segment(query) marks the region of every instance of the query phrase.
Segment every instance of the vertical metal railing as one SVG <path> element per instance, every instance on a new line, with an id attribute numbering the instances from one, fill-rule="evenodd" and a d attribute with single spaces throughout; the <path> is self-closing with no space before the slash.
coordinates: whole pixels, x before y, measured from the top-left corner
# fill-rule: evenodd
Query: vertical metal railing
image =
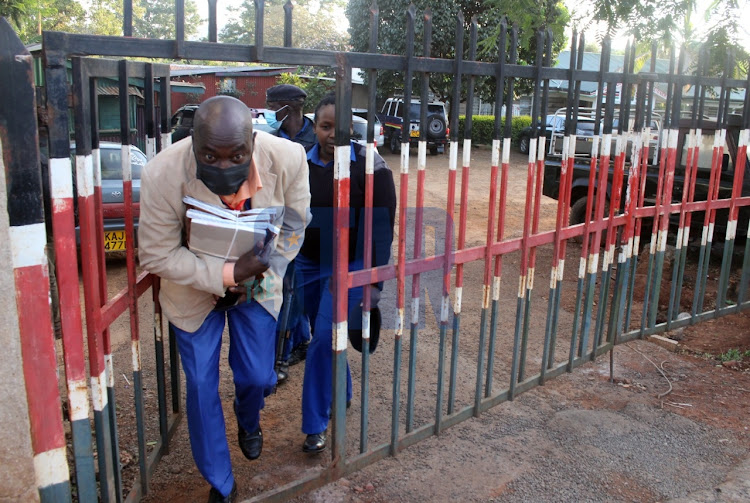
<path id="1" fill-rule="evenodd" d="M 0 142 L 6 179 L 8 221 L 13 274 L 17 300 L 16 305 L 23 369 L 29 413 L 31 444 L 39 498 L 42 502 L 70 501 L 70 475 L 61 412 L 61 400 L 57 384 L 54 336 L 49 309 L 48 295 L 39 294 L 40 288 L 48 293 L 49 277 L 45 248 L 47 243 L 40 171 L 39 138 L 35 113 L 35 94 L 32 58 L 4 18 L 0 18 L 0 81 L 3 91 L 0 101 Z M 69 402 L 77 408 L 70 411 L 76 422 L 76 461 L 83 469 L 82 478 L 85 490 L 90 489 L 92 472 L 85 473 L 91 461 L 81 443 L 80 407 L 86 396 L 80 392 L 80 357 L 75 339 L 70 339 L 67 344 L 72 350 L 70 361 L 78 370 L 68 380 L 72 396 Z"/>
<path id="2" fill-rule="evenodd" d="M 104 56 L 179 58 L 327 66 L 336 70 L 337 114 L 334 304 L 334 390 L 331 463 L 322 470 L 258 497 L 282 499 L 339 477 L 408 446 L 593 359 L 613 349 L 617 344 L 747 307 L 750 255 L 747 241 L 735 300 L 728 293 L 743 214 L 750 201 L 744 190 L 749 124 L 748 80 L 732 79 L 729 65 L 720 78 L 709 76 L 705 65 L 693 75 L 685 75 L 685 49 L 671 52 L 669 70 L 657 69 L 654 48 L 648 72 L 634 71 L 635 43 L 628 46 L 622 68 L 612 70 L 611 41 L 605 40 L 598 70 L 583 69 L 584 38 L 574 33 L 568 69 L 552 68 L 552 40 L 548 33 L 537 34 L 535 60 L 528 66 L 518 64 L 518 32 L 501 25 L 496 62 L 477 61 L 477 22 L 471 21 L 468 47 L 464 48 L 465 20 L 457 16 L 453 59 L 432 58 L 432 16 L 423 12 L 422 53 L 415 54 L 417 9 L 410 5 L 403 18 L 407 51 L 403 56 L 377 53 L 380 16 L 376 1 L 371 8 L 369 53 L 345 53 L 294 49 L 291 2 L 285 5 L 284 47 L 264 46 L 264 1 L 255 0 L 254 45 L 216 44 L 216 1 L 209 2 L 209 42 L 193 42 L 184 38 L 184 1 L 176 0 L 175 41 L 147 41 L 132 39 L 132 6 L 126 1 L 122 38 L 45 33 L 47 99 L 50 112 L 50 169 L 54 202 L 53 224 L 62 295 L 63 346 L 71 414 L 76 484 L 81 499 L 97 493 L 89 420 L 80 304 L 75 267 L 74 199 L 68 126 L 68 93 L 72 95 L 75 125 L 77 214 L 80 227 L 89 369 L 101 499 L 107 501 L 135 500 L 146 493 L 154 464 L 166 450 L 180 411 L 179 366 L 172 332 L 169 337 L 172 416 L 168 414 L 164 339 L 156 279 L 135 272 L 132 173 L 124 171 L 128 289 L 108 299 L 103 242 L 96 78 L 117 76 L 120 90 L 123 164 L 129 166 L 128 77 L 145 78 L 147 157 L 169 145 L 169 71 L 165 66 L 72 57 L 73 88 L 67 82 L 66 60 L 76 54 L 97 52 Z M 404 74 L 403 117 L 400 141 L 397 250 L 393 265 L 373 269 L 369 243 L 363 271 L 348 273 L 349 138 L 353 67 L 362 68 L 369 78 L 365 221 L 366 244 L 372 239 L 374 109 L 377 102 L 378 71 L 400 71 Z M 364 295 L 361 407 L 358 455 L 348 456 L 346 408 L 347 289 L 384 281 L 395 285 L 397 315 L 393 332 L 393 368 L 387 440 L 370 446 L 370 298 Z M 464 123 L 459 208 L 455 198 L 459 156 L 459 105 L 463 100 L 470 111 L 478 77 L 495 79 L 495 116 L 487 194 L 486 242 L 467 246 L 470 173 L 475 184 L 481 169 L 471 165 L 473 123 L 470 112 Z M 119 458 L 113 353 L 108 327 L 126 309 L 131 321 L 131 340 L 139 463 L 137 483 L 127 495 Z M 520 237 L 507 232 L 508 190 L 511 175 L 511 114 L 515 85 L 522 80 L 531 83 L 533 132 L 525 174 L 524 226 Z M 159 441 L 149 455 L 142 387 L 142 347 L 136 302 L 149 286 L 153 286 Z M 433 174 L 427 169 L 429 80 L 440 74 L 452 77 L 448 173 Z M 588 166 L 585 215 L 582 226 L 569 225 L 575 172 L 581 163 L 576 126 L 583 82 L 595 82 L 597 90 L 591 153 L 583 162 Z M 438 352 L 434 375 L 420 376 L 420 344 L 432 342 L 420 332 L 421 274 L 439 270 L 442 288 L 435 342 Z M 565 131 L 559 165 L 548 151 L 544 125 L 536 129 L 549 104 L 549 81 L 568 81 Z M 445 180 L 443 243 L 432 256 L 424 256 L 426 177 L 439 176 Z M 409 181 L 412 86 L 419 82 L 420 118 L 413 246 L 408 250 Z M 704 223 L 690 319 L 679 317 L 693 219 Z M 565 262 L 574 254 L 579 262 L 572 319 L 563 316 L 562 289 Z M 434 417 L 417 426 L 417 386 L 430 379 L 435 386 Z M 555 173 L 559 189 L 553 229 L 541 222 L 544 182 Z M 651 224 L 644 301 L 633 301 L 642 236 Z M 704 311 L 713 246 L 723 237 L 714 309 Z M 501 276 L 519 274 L 505 283 L 518 285 L 512 330 L 503 331 L 500 306 L 512 296 L 501 288 Z M 703 139 L 713 133 L 714 141 L 706 195 L 696 191 Z M 666 250 L 674 220 L 678 221 L 669 300 L 661 299 Z M 466 332 L 464 297 L 481 288 L 479 333 Z M 656 86 L 667 86 L 658 147 L 654 148 L 651 125 Z M 39 487 L 42 495 L 70 495 L 68 466 L 60 464 L 54 484 Z M 402 415 L 403 339 L 405 323 L 410 324 L 405 409 Z M 533 297 L 535 276 L 550 278 L 549 298 L 543 307 Z M 46 447 L 59 454 L 59 446 L 35 429 L 35 453 L 48 459 Z M 746 90 L 742 119 L 729 115 L 733 88 Z M 467 397 L 459 379 L 467 362 L 476 360 L 475 380 Z M 680 115 L 686 86 L 693 86 L 691 117 L 687 131 Z M 718 117 L 712 122 L 702 116 L 712 89 L 718 89 Z M 465 273 L 474 261 L 482 261 L 482 285 L 465 283 Z M 154 80 L 158 80 L 160 118 L 154 118 Z M 724 155 L 733 154 L 734 172 L 724 172 Z M 521 260 L 517 269 L 503 258 L 516 252 Z M 536 313 L 544 317 L 544 330 L 534 330 Z M 580 252 L 567 241 L 581 236 Z M 412 292 L 407 300 L 406 279 L 412 276 Z M 507 109 L 504 125 L 500 116 L 503 100 Z M 727 225 L 720 237 L 718 225 Z"/>

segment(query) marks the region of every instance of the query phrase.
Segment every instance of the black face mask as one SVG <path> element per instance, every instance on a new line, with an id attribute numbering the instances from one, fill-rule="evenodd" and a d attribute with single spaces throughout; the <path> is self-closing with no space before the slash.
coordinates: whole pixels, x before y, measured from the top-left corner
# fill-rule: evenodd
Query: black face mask
<path id="1" fill-rule="evenodd" d="M 210 191 L 218 195 L 231 195 L 236 193 L 248 177 L 250 161 L 249 162 L 223 169 L 218 167 L 202 163 L 196 160 L 197 164 L 197 170 L 196 174 L 197 178 L 203 182 Z"/>

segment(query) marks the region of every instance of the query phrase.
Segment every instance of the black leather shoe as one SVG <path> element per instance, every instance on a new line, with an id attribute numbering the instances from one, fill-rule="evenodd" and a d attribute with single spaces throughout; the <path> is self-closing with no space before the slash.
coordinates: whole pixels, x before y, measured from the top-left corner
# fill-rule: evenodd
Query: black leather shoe
<path id="1" fill-rule="evenodd" d="M 325 432 L 315 434 L 311 434 L 307 435 L 306 439 L 303 445 L 303 451 L 307 453 L 319 453 L 325 450 L 326 446 L 326 436 Z"/>
<path id="2" fill-rule="evenodd" d="M 243 454 L 247 459 L 252 460 L 258 459 L 260 456 L 262 451 L 263 441 L 262 431 L 260 425 L 255 432 L 247 433 L 242 427 L 238 425 L 238 443 Z"/>
<path id="3" fill-rule="evenodd" d="M 289 366 L 295 365 L 305 360 L 309 344 L 309 340 L 301 343 L 291 351 L 288 361 Z"/>
<path id="4" fill-rule="evenodd" d="M 281 362 L 276 365 L 277 384 L 281 384 L 285 382 L 289 377 L 288 372 L 288 364 L 285 362 Z"/>
<path id="5" fill-rule="evenodd" d="M 235 482 L 229 495 L 224 496 L 216 489 L 212 487 L 209 493 L 208 503 L 232 503 L 236 501 L 237 495 L 237 486 Z"/>

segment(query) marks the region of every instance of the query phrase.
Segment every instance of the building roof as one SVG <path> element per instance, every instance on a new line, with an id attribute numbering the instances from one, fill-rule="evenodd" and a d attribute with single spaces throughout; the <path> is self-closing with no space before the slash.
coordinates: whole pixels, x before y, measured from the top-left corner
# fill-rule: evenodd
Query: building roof
<path id="1" fill-rule="evenodd" d="M 257 65 L 249 66 L 221 66 L 199 65 L 192 65 L 170 64 L 170 73 L 172 77 L 185 76 L 193 76 L 209 74 L 215 74 L 222 77 L 235 76 L 246 76 L 249 74 L 256 76 L 274 76 L 279 74 L 296 70 L 296 66 L 287 66 L 273 67 Z"/>

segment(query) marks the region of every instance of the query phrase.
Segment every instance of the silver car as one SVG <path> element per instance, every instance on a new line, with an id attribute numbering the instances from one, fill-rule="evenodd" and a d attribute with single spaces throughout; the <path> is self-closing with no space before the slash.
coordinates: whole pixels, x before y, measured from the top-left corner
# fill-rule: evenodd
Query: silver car
<path id="1" fill-rule="evenodd" d="M 101 163 L 101 182 L 104 243 L 104 251 L 114 251 L 125 250 L 125 241 L 124 194 L 122 176 L 122 144 L 113 142 L 100 142 L 99 147 Z M 139 209 L 141 172 L 147 161 L 146 155 L 135 146 L 131 145 L 132 198 L 134 206 L 135 225 L 137 229 Z M 75 156 L 75 144 L 71 144 L 71 155 Z"/>

